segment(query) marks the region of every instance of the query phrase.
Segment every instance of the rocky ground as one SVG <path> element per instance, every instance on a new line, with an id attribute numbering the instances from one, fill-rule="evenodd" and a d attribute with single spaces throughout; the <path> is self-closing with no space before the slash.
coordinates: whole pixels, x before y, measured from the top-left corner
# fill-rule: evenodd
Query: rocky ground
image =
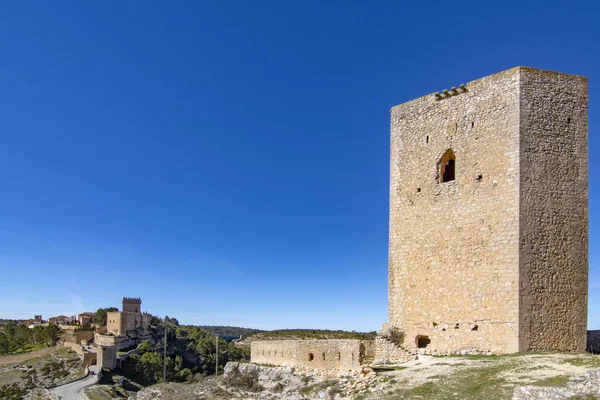
<path id="1" fill-rule="evenodd" d="M 137 400 L 156 400 L 185 399 L 208 400 L 239 400 L 243 399 L 270 400 L 280 399 L 289 400 L 385 400 L 414 399 L 512 399 L 516 400 L 533 399 L 600 399 L 600 356 L 557 354 L 526 354 L 528 355 L 428 357 L 394 366 L 382 366 L 364 370 L 360 373 L 341 377 L 327 377 L 314 372 L 301 371 L 290 368 L 231 363 L 227 366 L 226 375 L 218 378 L 210 377 L 193 384 L 156 384 L 137 393 Z"/>
<path id="2" fill-rule="evenodd" d="M 44 389 L 45 387 L 64 383 L 80 377 L 84 375 L 82 361 L 75 352 L 65 349 L 54 349 L 46 354 L 14 364 L 0 367 L 0 399 L 40 399 L 47 398 L 47 393 Z"/>

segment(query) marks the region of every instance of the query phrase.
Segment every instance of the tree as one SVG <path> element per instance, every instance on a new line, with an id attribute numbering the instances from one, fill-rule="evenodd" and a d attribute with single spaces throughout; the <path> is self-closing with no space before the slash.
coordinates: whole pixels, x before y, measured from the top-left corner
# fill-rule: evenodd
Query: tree
<path id="1" fill-rule="evenodd" d="M 9 342 L 5 334 L 1 332 L 0 333 L 0 354 L 8 354 L 10 351 L 10 347 Z"/>
<path id="2" fill-rule="evenodd" d="M 50 324 L 45 327 L 44 332 L 44 336 L 48 345 L 54 345 L 57 343 L 60 336 L 60 329 L 57 325 L 53 324 Z"/>
<path id="3" fill-rule="evenodd" d="M 192 371 L 188 368 L 183 368 L 177 375 L 177 380 L 182 381 L 191 381 L 193 377 L 193 375 Z"/>
<path id="4" fill-rule="evenodd" d="M 139 359 L 138 366 L 138 373 L 141 373 L 147 381 L 152 382 L 158 382 L 161 378 L 163 370 L 163 362 L 162 357 L 158 353 L 154 352 L 147 352 L 142 355 Z"/>
<path id="5" fill-rule="evenodd" d="M 148 340 L 144 340 L 138 347 L 139 354 L 142 355 L 147 352 L 152 350 L 152 346 L 150 341 Z"/>
<path id="6" fill-rule="evenodd" d="M 114 307 L 109 307 L 107 308 L 99 308 L 92 319 L 92 322 L 99 326 L 105 326 L 107 323 L 107 313 L 110 312 L 114 312 L 118 311 L 118 309 Z"/>
<path id="7" fill-rule="evenodd" d="M 41 326 L 35 326 L 33 329 L 33 341 L 38 344 L 44 344 L 46 341 L 45 331 L 45 327 Z"/>

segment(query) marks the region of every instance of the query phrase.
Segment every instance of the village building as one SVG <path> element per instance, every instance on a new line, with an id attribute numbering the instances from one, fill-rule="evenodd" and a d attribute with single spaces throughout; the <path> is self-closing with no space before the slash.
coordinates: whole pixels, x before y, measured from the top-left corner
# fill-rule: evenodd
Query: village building
<path id="1" fill-rule="evenodd" d="M 89 312 L 85 312 L 80 314 L 79 314 L 77 318 L 78 324 L 81 326 L 88 326 L 91 324 L 92 320 L 95 315 L 95 313 Z"/>

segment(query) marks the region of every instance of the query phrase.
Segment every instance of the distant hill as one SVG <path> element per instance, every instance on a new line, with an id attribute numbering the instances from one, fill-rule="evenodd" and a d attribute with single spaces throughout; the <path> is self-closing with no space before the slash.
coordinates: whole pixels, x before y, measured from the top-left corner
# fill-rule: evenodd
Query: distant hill
<path id="1" fill-rule="evenodd" d="M 307 329 L 286 329 L 282 330 L 266 331 L 257 333 L 237 343 L 238 347 L 249 347 L 253 341 L 260 340 L 290 340 L 313 339 L 354 339 L 371 340 L 375 338 L 377 332 L 362 332 L 335 330 Z"/>
<path id="2" fill-rule="evenodd" d="M 199 326 L 199 328 L 207 332 L 212 335 L 217 335 L 227 341 L 231 341 L 237 339 L 241 336 L 245 338 L 252 335 L 263 332 L 263 331 L 256 329 L 238 327 L 224 326 Z"/>

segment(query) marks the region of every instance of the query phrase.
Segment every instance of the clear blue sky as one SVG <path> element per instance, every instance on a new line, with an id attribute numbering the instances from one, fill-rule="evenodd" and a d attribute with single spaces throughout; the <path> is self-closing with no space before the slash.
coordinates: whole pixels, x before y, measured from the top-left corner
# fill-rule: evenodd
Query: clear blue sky
<path id="1" fill-rule="evenodd" d="M 182 1 L 1 2 L 0 6 L 0 317 L 25 318 L 41 313 L 46 317 L 120 305 L 121 296 L 143 297 L 143 308 L 158 316 L 171 315 L 186 323 L 249 326 L 263 329 L 304 327 L 378 331 L 387 317 L 387 290 L 389 109 L 393 105 L 518 65 L 523 65 L 589 76 L 590 186 L 590 277 L 589 328 L 600 329 L 600 199 L 598 108 L 600 65 L 598 11 L 591 2 L 519 1 L 487 2 L 329 1 Z"/>

